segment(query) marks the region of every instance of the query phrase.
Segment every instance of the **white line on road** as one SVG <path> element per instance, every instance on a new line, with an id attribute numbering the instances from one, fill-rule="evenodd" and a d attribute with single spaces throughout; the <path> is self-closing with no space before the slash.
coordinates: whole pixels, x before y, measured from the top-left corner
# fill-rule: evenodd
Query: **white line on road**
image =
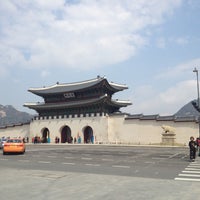
<path id="1" fill-rule="evenodd" d="M 126 166 L 118 165 L 112 165 L 112 167 L 119 168 L 130 168 L 130 166 Z"/>
<path id="2" fill-rule="evenodd" d="M 187 170 L 195 170 L 193 171 L 197 170 L 200 170 L 199 168 L 191 168 L 187 167 L 187 168 L 184 169 Z"/>
<path id="3" fill-rule="evenodd" d="M 149 161 L 144 162 L 147 164 L 155 164 L 155 162 Z"/>
<path id="4" fill-rule="evenodd" d="M 20 162 L 30 162 L 30 160 L 17 160 Z"/>
<path id="5" fill-rule="evenodd" d="M 190 163 L 189 167 L 190 166 L 195 166 L 200 167 L 200 163 Z"/>
<path id="6" fill-rule="evenodd" d="M 196 174 L 200 173 L 200 171 L 182 171 L 182 173 L 198 173 Z"/>
<path id="7" fill-rule="evenodd" d="M 179 153 L 175 153 L 177 154 L 174 154 L 168 157 L 170 158 L 170 159 L 177 156 L 178 154 L 179 156 Z"/>
<path id="8" fill-rule="evenodd" d="M 173 154 L 174 155 L 170 154 L 161 154 L 158 156 L 165 157 L 170 157 L 175 155 Z"/>
<path id="9" fill-rule="evenodd" d="M 200 166 L 192 165 L 193 166 L 188 166 L 188 168 L 193 168 L 200 169 Z"/>
<path id="10" fill-rule="evenodd" d="M 85 160 L 92 160 L 92 158 L 81 157 L 83 158 L 80 159 Z"/>
<path id="11" fill-rule="evenodd" d="M 162 160 L 160 159 L 165 159 L 167 158 L 159 157 L 152 157 L 152 159 L 157 159 Z"/>
<path id="12" fill-rule="evenodd" d="M 63 163 L 61 164 L 68 165 L 75 165 L 75 163 Z"/>
<path id="13" fill-rule="evenodd" d="M 93 164 L 88 163 L 84 165 L 88 166 L 100 166 L 100 164 L 94 164 Z"/>
<path id="14" fill-rule="evenodd" d="M 190 163 L 190 165 L 193 165 L 200 166 L 200 163 L 192 162 L 194 163 Z"/>
<path id="15" fill-rule="evenodd" d="M 186 181 L 193 181 L 200 182 L 200 179 L 188 178 L 176 178 L 173 180 Z"/>
<path id="16" fill-rule="evenodd" d="M 114 161 L 114 159 L 108 159 L 104 158 L 106 159 L 102 159 L 102 161 Z"/>
<path id="17" fill-rule="evenodd" d="M 38 161 L 38 163 L 47 164 L 52 163 L 49 161 Z"/>
<path id="18" fill-rule="evenodd" d="M 58 156 L 48 156 L 46 157 L 52 158 L 56 158 Z"/>
<path id="19" fill-rule="evenodd" d="M 179 176 L 194 177 L 200 177 L 200 175 L 192 174 L 179 174 Z"/>
<path id="20" fill-rule="evenodd" d="M 80 154 L 83 156 L 91 156 L 91 154 Z"/>
<path id="21" fill-rule="evenodd" d="M 67 159 L 72 159 L 74 157 L 63 157 Z"/>
<path id="22" fill-rule="evenodd" d="M 0 160 L 9 160 L 7 159 L 1 158 Z"/>

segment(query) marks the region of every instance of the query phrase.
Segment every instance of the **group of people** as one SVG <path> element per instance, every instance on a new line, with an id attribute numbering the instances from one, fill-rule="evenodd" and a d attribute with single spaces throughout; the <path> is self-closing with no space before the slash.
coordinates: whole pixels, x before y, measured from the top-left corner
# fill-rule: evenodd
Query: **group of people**
<path id="1" fill-rule="evenodd" d="M 197 138 L 196 141 L 192 135 L 190 138 L 189 144 L 190 152 L 190 161 L 194 162 L 196 157 L 196 151 L 199 150 L 200 152 L 200 138 Z"/>
<path id="2" fill-rule="evenodd" d="M 75 143 L 73 144 L 79 143 L 80 145 L 81 141 L 81 137 L 79 135 L 78 138 L 74 137 L 74 138 L 70 136 L 71 137 L 69 137 L 62 139 L 61 138 L 61 143 Z M 60 138 L 56 136 L 55 138 L 55 142 L 56 144 L 60 143 Z"/>

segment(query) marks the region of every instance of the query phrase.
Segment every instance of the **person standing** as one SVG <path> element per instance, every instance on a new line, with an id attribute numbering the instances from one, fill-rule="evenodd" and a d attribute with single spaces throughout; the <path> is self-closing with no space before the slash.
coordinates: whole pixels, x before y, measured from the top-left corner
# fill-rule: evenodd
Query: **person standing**
<path id="1" fill-rule="evenodd" d="M 190 153 L 190 161 L 193 161 L 193 163 L 196 157 L 196 142 L 194 141 L 194 137 L 192 136 L 191 135 L 189 143 Z"/>
<path id="2" fill-rule="evenodd" d="M 199 136 L 196 140 L 197 149 L 198 153 L 197 151 L 199 157 L 200 155 L 200 138 Z"/>

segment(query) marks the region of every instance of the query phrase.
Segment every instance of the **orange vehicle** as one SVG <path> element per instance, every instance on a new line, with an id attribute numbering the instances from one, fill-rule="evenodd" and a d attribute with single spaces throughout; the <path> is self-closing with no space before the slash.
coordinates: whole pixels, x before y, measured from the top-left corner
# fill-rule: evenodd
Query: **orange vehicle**
<path id="1" fill-rule="evenodd" d="M 4 145 L 3 150 L 3 155 L 5 155 L 7 153 L 20 153 L 24 154 L 25 152 L 25 144 L 22 139 L 12 138 L 11 139 L 7 139 L 7 140 Z"/>

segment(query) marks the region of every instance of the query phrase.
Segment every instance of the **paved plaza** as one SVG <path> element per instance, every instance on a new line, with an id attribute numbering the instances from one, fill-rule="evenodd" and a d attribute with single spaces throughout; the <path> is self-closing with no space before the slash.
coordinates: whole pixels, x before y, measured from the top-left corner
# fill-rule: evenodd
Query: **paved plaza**
<path id="1" fill-rule="evenodd" d="M 66 199 L 79 200 L 94 199 L 98 200 L 103 199 L 107 200 L 118 199 L 126 200 L 139 199 L 171 200 L 180 199 L 189 200 L 195 198 L 199 195 L 200 185 L 200 160 L 198 156 L 195 162 L 189 162 L 187 149 L 171 148 L 167 148 L 163 150 L 161 148 L 125 147 L 120 147 L 86 146 L 71 147 L 69 146 L 42 146 L 29 146 L 25 155 L 0 155 L 0 176 L 1 184 L 0 188 L 1 196 L 1 200 L 13 199 L 18 200 L 24 199 L 39 200 L 62 200 Z M 132 162 L 127 161 L 131 158 Z M 168 164 L 167 168 L 163 166 Z"/>

